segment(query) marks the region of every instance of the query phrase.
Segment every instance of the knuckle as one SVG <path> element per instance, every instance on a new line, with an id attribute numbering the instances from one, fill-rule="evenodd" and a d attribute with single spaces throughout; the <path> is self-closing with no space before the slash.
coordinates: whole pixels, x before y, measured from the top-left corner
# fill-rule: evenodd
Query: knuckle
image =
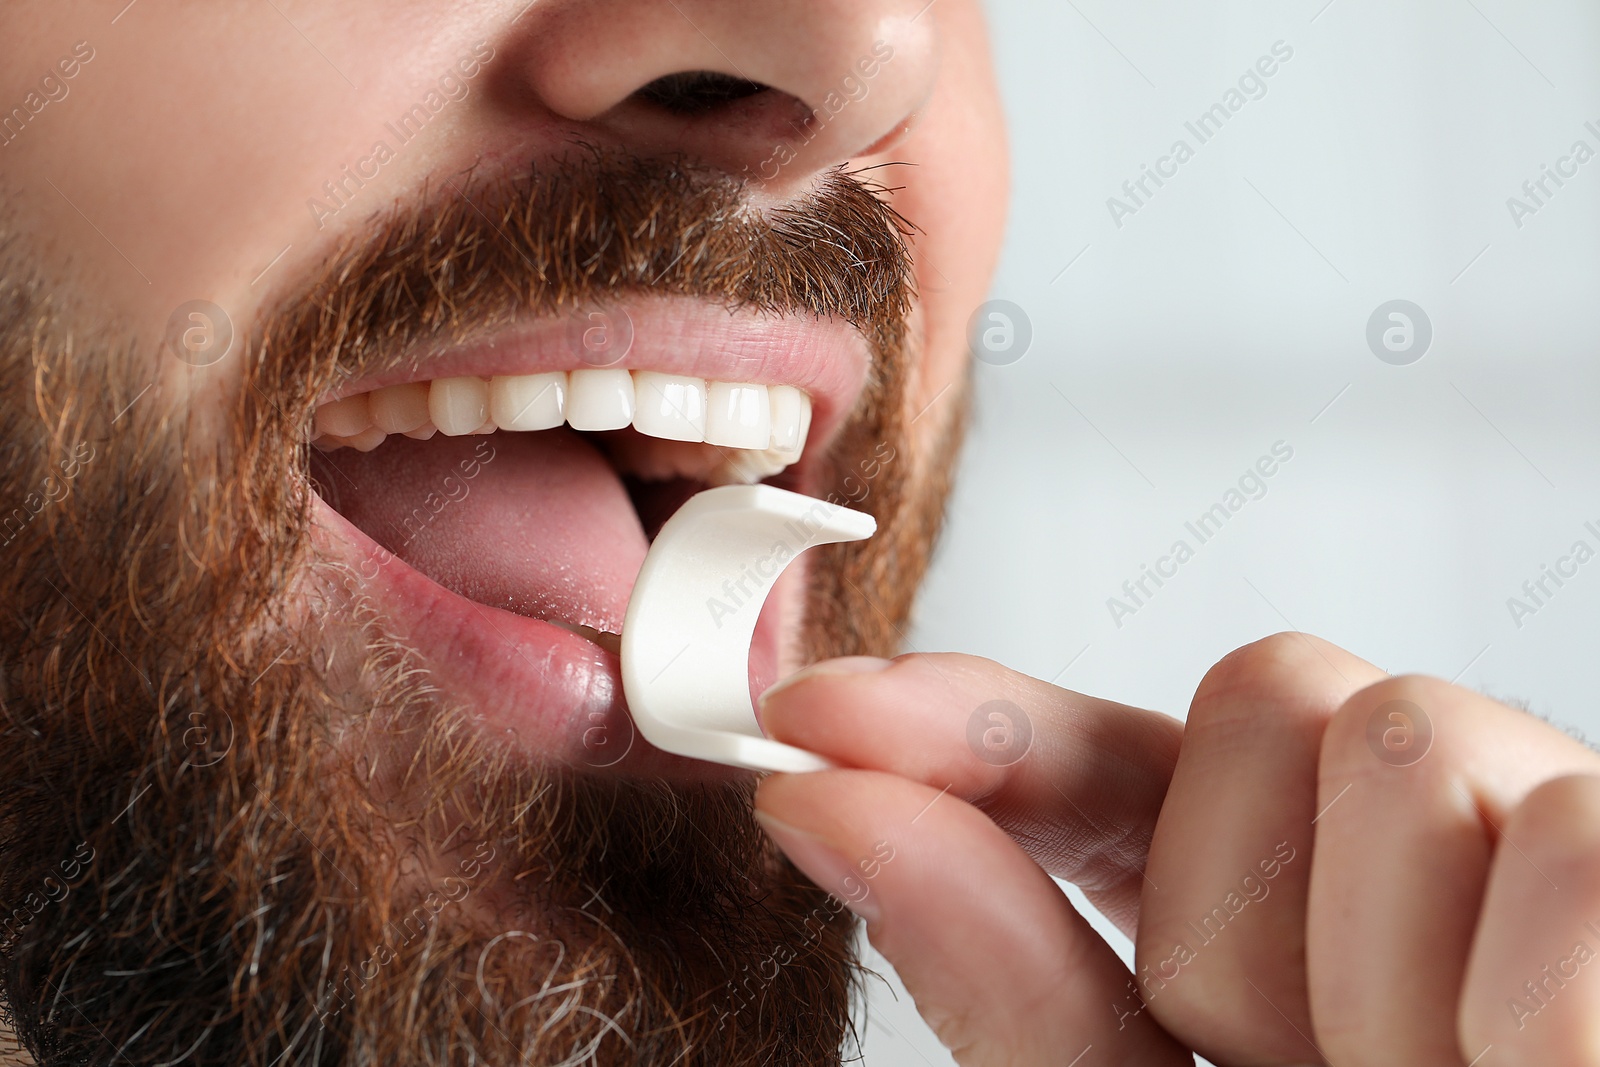
<path id="1" fill-rule="evenodd" d="M 1455 687 L 1439 679 L 1419 675 L 1389 676 L 1352 694 L 1334 713 L 1324 734 L 1320 766 L 1323 779 L 1367 777 L 1392 768 L 1407 768 L 1420 772 L 1409 777 L 1410 781 L 1426 780 L 1438 774 L 1447 774 L 1460 764 L 1448 727 L 1456 696 Z"/>
<path id="2" fill-rule="evenodd" d="M 1138 949 L 1136 957 L 1140 999 L 1158 1024 L 1186 1046 L 1198 1049 L 1237 1048 L 1259 1043 L 1264 1039 L 1262 1029 L 1242 998 L 1235 983 L 1208 960 L 1200 957 L 1181 971 L 1172 970 L 1172 979 L 1162 976 L 1162 968 L 1175 968 L 1170 939 L 1167 948 Z"/>
<path id="3" fill-rule="evenodd" d="M 1201 681 L 1192 700 L 1189 721 L 1193 723 L 1258 714 L 1283 707 L 1293 701 L 1314 661 L 1319 664 L 1319 639 L 1297 632 L 1283 632 L 1256 641 L 1234 650 L 1209 669 Z"/>
<path id="4" fill-rule="evenodd" d="M 1534 788 L 1513 811 L 1506 824 L 1506 835 L 1559 885 L 1572 888 L 1593 900 L 1600 900 L 1600 775 L 1571 775 L 1551 779 Z"/>

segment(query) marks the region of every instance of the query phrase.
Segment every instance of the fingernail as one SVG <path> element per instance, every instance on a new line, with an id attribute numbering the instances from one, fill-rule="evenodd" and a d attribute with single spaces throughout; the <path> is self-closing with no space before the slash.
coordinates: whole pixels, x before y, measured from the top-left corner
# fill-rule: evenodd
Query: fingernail
<path id="1" fill-rule="evenodd" d="M 876 923 L 880 914 L 877 900 L 866 881 L 838 851 L 820 838 L 789 825 L 757 810 L 754 817 L 767 833 L 798 868 L 818 886 L 831 894 L 868 924 Z"/>
<path id="2" fill-rule="evenodd" d="M 860 675 L 880 672 L 892 666 L 893 660 L 864 656 L 852 656 L 823 661 L 805 668 L 776 683 L 763 692 L 758 700 L 758 708 L 766 703 L 768 699 L 776 693 L 804 680 L 826 676 Z"/>

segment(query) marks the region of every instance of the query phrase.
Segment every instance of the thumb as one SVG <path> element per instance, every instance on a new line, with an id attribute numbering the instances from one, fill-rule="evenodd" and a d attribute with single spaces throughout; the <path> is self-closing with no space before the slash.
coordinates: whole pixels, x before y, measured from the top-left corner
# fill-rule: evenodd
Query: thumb
<path id="1" fill-rule="evenodd" d="M 982 812 L 947 792 L 876 770 L 837 770 L 804 775 L 772 775 L 757 790 L 757 818 L 799 869 L 865 919 L 871 943 L 893 964 L 932 1029 L 965 1067 L 995 1064 L 1156 1067 L 1194 1062 L 1143 1010 L 1128 971 L 1039 866 Z"/>

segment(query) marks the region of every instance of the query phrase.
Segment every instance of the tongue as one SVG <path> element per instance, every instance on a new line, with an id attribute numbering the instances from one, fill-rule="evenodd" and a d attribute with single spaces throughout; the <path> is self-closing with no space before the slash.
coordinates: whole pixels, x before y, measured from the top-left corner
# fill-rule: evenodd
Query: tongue
<path id="1" fill-rule="evenodd" d="M 425 442 L 394 436 L 366 455 L 344 449 L 313 462 L 320 489 L 328 503 L 390 552 L 445 587 L 471 600 L 529 616 L 619 633 L 633 582 L 648 546 L 632 502 L 610 463 L 578 434 L 562 429 L 541 432 L 448 438 L 438 435 Z"/>

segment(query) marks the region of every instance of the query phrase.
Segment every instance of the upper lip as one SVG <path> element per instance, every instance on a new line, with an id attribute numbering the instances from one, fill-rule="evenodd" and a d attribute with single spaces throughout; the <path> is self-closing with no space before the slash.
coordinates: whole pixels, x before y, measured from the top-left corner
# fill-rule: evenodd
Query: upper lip
<path id="1" fill-rule="evenodd" d="M 608 328 L 630 327 L 633 339 L 624 357 L 605 366 L 631 370 L 648 370 L 726 382 L 793 385 L 812 397 L 812 428 L 806 451 L 812 455 L 825 448 L 852 410 L 866 382 L 870 363 L 867 342 L 851 323 L 798 313 L 781 315 L 732 310 L 689 297 L 623 297 L 596 310 L 607 316 Z M 324 403 L 391 385 L 465 376 L 488 377 L 577 370 L 600 365 L 587 360 L 573 337 L 574 319 L 544 317 L 481 333 L 468 342 L 401 353 L 386 369 L 341 383 L 318 400 Z"/>

